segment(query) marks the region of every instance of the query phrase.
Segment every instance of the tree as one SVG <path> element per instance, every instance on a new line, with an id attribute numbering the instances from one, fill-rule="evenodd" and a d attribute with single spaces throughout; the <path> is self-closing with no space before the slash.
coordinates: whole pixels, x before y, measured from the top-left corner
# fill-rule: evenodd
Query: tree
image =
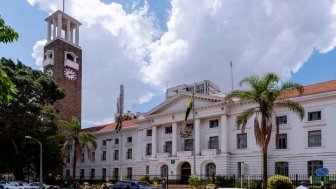
<path id="1" fill-rule="evenodd" d="M 295 90 L 302 94 L 303 92 L 303 86 L 299 84 L 291 82 L 286 82 L 281 85 L 279 85 L 280 78 L 274 73 L 266 73 L 263 77 L 255 76 L 247 77 L 240 82 L 240 86 L 245 83 L 252 87 L 248 90 L 235 90 L 231 92 L 225 97 L 225 101 L 234 101 L 236 100 L 242 103 L 246 102 L 255 103 L 255 106 L 245 110 L 236 117 L 237 128 L 244 132 L 248 121 L 254 115 L 254 133 L 256 142 L 261 148 L 263 156 L 263 188 L 267 188 L 267 150 L 272 131 L 272 116 L 275 116 L 275 108 L 286 108 L 296 113 L 300 118 L 302 120 L 304 116 L 304 108 L 298 103 L 282 97 L 289 90 Z M 279 127 L 278 121 L 276 121 L 276 136 L 278 135 Z"/>
<path id="2" fill-rule="evenodd" d="M 60 129 L 64 131 L 60 134 L 65 137 L 62 150 L 62 158 L 68 151 L 68 146 L 74 144 L 73 148 L 74 150 L 72 158 L 73 172 L 73 178 L 76 178 L 76 169 L 77 161 L 82 155 L 83 149 L 82 143 L 86 149 L 89 158 L 91 159 L 91 148 L 96 149 L 97 145 L 96 138 L 93 134 L 87 131 L 81 130 L 81 126 L 80 122 L 77 118 L 73 117 L 70 121 L 61 120 L 59 121 Z"/>
<path id="3" fill-rule="evenodd" d="M 9 26 L 5 25 L 5 21 L 0 17 L 0 42 L 3 43 L 13 42 L 18 40 L 19 36 L 19 34 Z"/>
<path id="4" fill-rule="evenodd" d="M 56 101 L 64 97 L 64 91 L 48 76 L 40 71 L 31 68 L 24 65 L 20 62 L 15 63 L 9 59 L 2 58 L 0 61 L 0 69 L 5 71 L 10 80 L 16 85 L 17 93 L 13 95 L 13 100 L 9 102 L 0 104 L 0 148 L 2 151 L 0 154 L 0 172 L 8 171 L 13 173 L 19 181 L 20 180 L 24 179 L 23 168 L 30 164 L 35 162 L 35 157 L 30 150 L 36 150 L 38 155 L 39 146 L 35 144 L 31 144 L 23 139 L 27 135 L 33 136 L 45 144 L 48 140 L 47 137 L 56 133 L 57 129 L 53 123 L 56 115 L 56 111 L 52 105 Z M 51 153 L 52 148 L 45 148 L 45 154 Z M 28 143 L 32 149 L 25 148 Z M 36 169 L 39 166 L 38 161 L 36 161 Z"/>
<path id="5" fill-rule="evenodd" d="M 16 91 L 15 85 L 12 82 L 4 71 L 0 69 L 0 104 L 2 103 L 6 103 L 12 100 L 12 95 L 14 95 Z M 10 26 L 6 26 L 5 23 L 5 22 L 0 16 L 0 43 L 4 43 L 17 41 L 19 37 L 18 33 L 13 30 Z"/>

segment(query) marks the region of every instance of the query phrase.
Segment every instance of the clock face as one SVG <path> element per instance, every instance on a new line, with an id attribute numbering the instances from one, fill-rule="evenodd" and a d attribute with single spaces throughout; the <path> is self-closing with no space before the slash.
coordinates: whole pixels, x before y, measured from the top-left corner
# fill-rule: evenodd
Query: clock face
<path id="1" fill-rule="evenodd" d="M 75 80 L 77 76 L 75 71 L 69 68 L 66 68 L 64 71 L 64 75 L 65 75 L 67 79 L 71 80 Z"/>
<path id="2" fill-rule="evenodd" d="M 47 68 L 45 73 L 50 76 L 53 76 L 53 68 L 51 67 L 49 67 Z"/>

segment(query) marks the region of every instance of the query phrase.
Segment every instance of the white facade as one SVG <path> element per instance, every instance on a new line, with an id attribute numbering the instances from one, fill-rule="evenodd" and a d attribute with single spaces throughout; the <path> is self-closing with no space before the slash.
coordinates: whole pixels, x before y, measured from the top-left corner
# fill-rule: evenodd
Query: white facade
<path id="1" fill-rule="evenodd" d="M 155 175 L 169 174 L 170 178 L 180 179 L 182 175 L 188 174 L 209 175 L 209 165 L 215 165 L 215 175 L 235 174 L 239 175 L 241 170 L 246 174 L 262 174 L 262 156 L 260 147 L 256 145 L 253 128 L 253 118 L 248 124 L 244 135 L 238 130 L 235 123 L 236 115 L 255 104 L 241 104 L 229 105 L 224 103 L 223 97 L 195 94 L 195 122 L 191 136 L 184 138 L 180 135 L 180 129 L 185 125 L 184 120 L 185 112 L 191 93 L 182 92 L 168 99 L 136 120 L 128 121 L 128 125 L 124 126 L 121 133 L 116 133 L 112 124 L 105 128 L 95 132 L 97 139 L 98 146 L 95 152 L 95 162 L 90 161 L 85 155 L 85 161 L 77 164 L 77 178 L 83 168 L 85 179 L 103 179 L 103 169 L 106 169 L 106 176 L 111 178 L 115 169 L 122 170 L 122 176 L 127 176 L 131 170 L 133 176 L 146 174 Z M 268 171 L 269 175 L 281 172 L 288 174 L 313 174 L 315 169 L 321 166 L 328 168 L 330 173 L 336 173 L 336 147 L 335 143 L 336 125 L 336 89 L 326 92 L 291 98 L 305 107 L 305 115 L 302 121 L 297 115 L 290 111 L 285 109 L 276 110 L 276 114 L 281 121 L 279 142 L 277 147 L 275 140 L 275 127 L 268 149 Z M 195 139 L 195 151 L 191 146 L 183 146 L 188 143 L 187 139 Z M 112 157 L 117 149 L 123 156 L 117 160 Z M 71 173 L 71 163 L 66 163 L 65 172 Z M 90 173 L 91 169 L 95 169 L 95 177 L 91 178 Z M 187 124 L 192 122 L 193 115 L 191 111 Z M 132 150 L 131 158 L 127 160 L 127 151 Z M 106 160 L 102 161 L 101 156 L 105 150 Z M 119 144 L 115 144 L 115 139 L 119 139 Z M 335 87 L 336 81 L 332 81 Z M 105 140 L 112 138 L 110 142 Z M 245 169 L 240 169 L 241 165 Z M 168 170 L 163 169 L 168 166 Z"/>

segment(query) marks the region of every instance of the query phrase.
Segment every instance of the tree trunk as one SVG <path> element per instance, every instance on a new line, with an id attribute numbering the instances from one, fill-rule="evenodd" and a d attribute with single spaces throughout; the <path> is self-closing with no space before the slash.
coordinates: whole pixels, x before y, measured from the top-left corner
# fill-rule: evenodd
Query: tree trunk
<path id="1" fill-rule="evenodd" d="M 73 179 L 77 178 L 75 177 L 76 175 L 76 167 L 77 159 L 77 155 L 76 148 L 77 150 L 77 145 L 78 144 L 74 143 L 74 148 L 73 163 Z"/>
<path id="2" fill-rule="evenodd" d="M 262 150 L 264 151 L 262 152 L 263 154 L 263 189 L 267 189 L 267 148 Z"/>

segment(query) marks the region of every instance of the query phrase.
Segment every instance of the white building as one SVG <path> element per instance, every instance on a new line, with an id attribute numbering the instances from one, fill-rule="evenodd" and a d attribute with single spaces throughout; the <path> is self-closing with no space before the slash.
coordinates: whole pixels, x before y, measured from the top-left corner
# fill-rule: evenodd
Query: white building
<path id="1" fill-rule="evenodd" d="M 123 121 L 123 128 L 121 133 L 116 133 L 114 123 L 88 129 L 96 134 L 98 146 L 92 155 L 96 158 L 92 161 L 83 155 L 83 160 L 77 163 L 77 179 L 81 176 L 85 179 L 101 179 L 118 175 L 164 175 L 169 174 L 170 178 L 182 179 L 191 174 L 206 175 L 218 175 L 233 174 L 240 175 L 241 166 L 244 165 L 244 174 L 262 174 L 262 156 L 261 151 L 255 140 L 252 120 L 247 126 L 245 133 L 237 129 L 235 122 L 236 115 L 254 104 L 242 104 L 238 103 L 232 106 L 224 103 L 223 97 L 200 94 L 195 94 L 195 119 L 193 131 L 190 136 L 184 137 L 180 136 L 180 130 L 184 125 L 184 118 L 187 103 L 192 95 L 187 92 L 180 92 L 166 100 L 135 120 Z M 315 169 L 322 166 L 328 168 L 330 173 L 336 173 L 336 147 L 335 143 L 336 125 L 336 80 L 305 86 L 304 95 L 288 94 L 288 98 L 301 103 L 305 110 L 305 115 L 302 121 L 297 115 L 286 109 L 276 110 L 277 117 L 280 121 L 280 133 L 278 146 L 275 141 L 276 137 L 272 136 L 268 149 L 268 171 L 270 175 L 277 173 L 292 174 L 303 174 L 310 175 L 314 174 Z M 70 175 L 72 169 L 71 160 L 67 159 L 64 175 Z M 186 124 L 192 124 L 192 112 Z M 195 148 L 192 147 L 195 141 Z"/>
<path id="2" fill-rule="evenodd" d="M 216 94 L 221 93 L 220 89 L 216 84 L 209 80 L 206 80 L 199 82 L 187 85 L 188 84 L 183 84 L 169 88 L 166 91 L 166 98 L 169 98 L 181 92 L 194 92 L 199 94 L 212 95 Z"/>

